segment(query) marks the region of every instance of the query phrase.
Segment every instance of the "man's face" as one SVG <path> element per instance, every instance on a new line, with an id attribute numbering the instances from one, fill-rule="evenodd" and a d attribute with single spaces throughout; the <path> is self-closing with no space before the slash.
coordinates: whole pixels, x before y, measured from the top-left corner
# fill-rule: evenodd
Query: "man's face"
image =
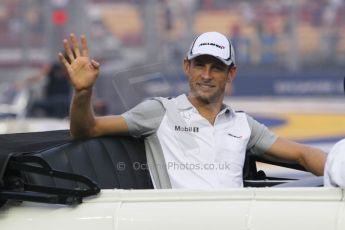
<path id="1" fill-rule="evenodd" d="M 222 62 L 218 59 L 212 56 L 208 55 L 202 55 L 195 58 L 190 61 L 186 59 L 184 61 L 184 72 L 188 75 L 189 79 L 190 91 L 190 95 L 199 101 L 205 103 L 211 103 L 223 100 L 226 84 L 231 82 L 234 77 L 236 73 L 236 66 L 233 66 L 229 71 L 229 67 Z"/>

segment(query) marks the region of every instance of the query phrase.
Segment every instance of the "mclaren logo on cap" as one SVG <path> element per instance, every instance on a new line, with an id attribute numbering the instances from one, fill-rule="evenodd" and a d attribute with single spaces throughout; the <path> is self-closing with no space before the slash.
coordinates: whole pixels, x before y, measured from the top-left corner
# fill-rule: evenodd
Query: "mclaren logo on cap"
<path id="1" fill-rule="evenodd" d="M 201 46 L 211 45 L 209 46 L 214 46 L 221 49 L 225 49 L 225 46 L 223 46 L 213 43 L 202 43 L 198 46 L 200 47 Z"/>

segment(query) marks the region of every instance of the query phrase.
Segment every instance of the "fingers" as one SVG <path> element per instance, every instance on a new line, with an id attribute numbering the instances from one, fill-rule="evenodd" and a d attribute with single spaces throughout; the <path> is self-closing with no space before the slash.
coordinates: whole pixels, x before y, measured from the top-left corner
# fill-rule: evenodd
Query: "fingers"
<path id="1" fill-rule="evenodd" d="M 74 55 L 70 48 L 69 44 L 67 40 L 68 39 L 64 39 L 63 41 L 63 45 L 66 53 L 68 57 L 71 62 L 74 61 L 75 57 L 74 59 Z"/>
<path id="2" fill-rule="evenodd" d="M 58 53 L 58 57 L 60 61 L 69 73 L 70 70 L 70 65 L 62 53 Z"/>
<path id="3" fill-rule="evenodd" d="M 94 60 L 91 60 L 91 62 L 92 66 L 96 69 L 99 69 L 100 65 L 99 63 Z"/>
<path id="4" fill-rule="evenodd" d="M 76 37 L 72 32 L 70 35 L 70 38 L 74 52 L 76 58 L 80 56 L 81 56 L 80 53 L 78 42 L 77 38 Z"/>
<path id="5" fill-rule="evenodd" d="M 71 62 L 75 60 L 77 57 L 81 56 L 77 38 L 72 32 L 70 35 L 70 40 L 72 45 L 73 51 L 72 50 L 69 43 L 67 39 L 64 39 L 63 41 L 63 45 L 66 53 L 68 57 Z M 88 54 L 88 49 L 86 39 L 84 35 L 82 35 L 81 38 L 83 56 L 87 56 Z"/>
<path id="6" fill-rule="evenodd" d="M 85 35 L 81 35 L 81 39 L 82 51 L 82 56 L 88 57 L 89 50 L 88 49 L 87 41 Z"/>

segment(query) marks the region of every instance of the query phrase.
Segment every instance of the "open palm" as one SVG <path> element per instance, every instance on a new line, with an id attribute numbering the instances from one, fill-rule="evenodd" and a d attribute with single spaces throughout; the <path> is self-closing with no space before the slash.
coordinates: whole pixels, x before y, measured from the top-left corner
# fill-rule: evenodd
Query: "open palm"
<path id="1" fill-rule="evenodd" d="M 74 34 L 70 34 L 70 38 L 73 50 L 73 53 L 68 42 L 65 38 L 63 42 L 65 51 L 67 58 L 61 53 L 59 53 L 59 58 L 60 62 L 64 65 L 68 73 L 71 82 L 76 91 L 87 90 L 91 88 L 94 84 L 98 76 L 99 72 L 99 64 L 95 61 L 90 59 L 88 55 L 88 50 L 87 41 L 85 36 L 81 36 L 81 42 L 82 50 L 80 51 L 77 39 Z M 69 59 L 69 61 L 66 60 Z"/>

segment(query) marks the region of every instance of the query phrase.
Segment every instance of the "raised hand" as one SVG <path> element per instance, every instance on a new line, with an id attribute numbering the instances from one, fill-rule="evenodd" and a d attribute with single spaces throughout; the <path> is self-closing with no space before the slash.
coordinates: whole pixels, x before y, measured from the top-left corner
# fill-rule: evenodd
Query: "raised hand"
<path id="1" fill-rule="evenodd" d="M 79 91 L 91 89 L 95 82 L 98 76 L 100 64 L 94 60 L 90 59 L 88 52 L 88 47 L 86 38 L 83 34 L 81 37 L 81 52 L 79 48 L 78 40 L 74 34 L 70 34 L 70 40 L 72 45 L 73 53 L 70 47 L 68 40 L 64 38 L 63 43 L 67 58 L 61 53 L 58 54 L 60 62 L 64 65 L 68 73 L 68 75 L 73 86 L 76 91 Z"/>

